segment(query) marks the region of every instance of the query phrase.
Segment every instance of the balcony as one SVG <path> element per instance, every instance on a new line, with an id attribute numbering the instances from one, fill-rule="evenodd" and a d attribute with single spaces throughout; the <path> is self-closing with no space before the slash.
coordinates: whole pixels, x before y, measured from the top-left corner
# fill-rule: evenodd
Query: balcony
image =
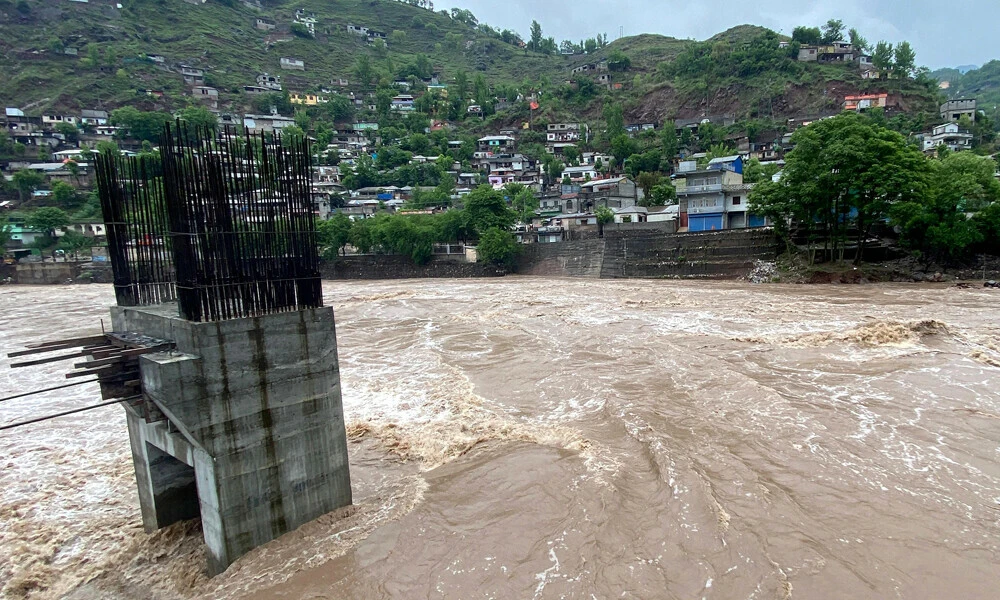
<path id="1" fill-rule="evenodd" d="M 677 194 L 691 194 L 708 193 L 723 192 L 723 184 L 710 184 L 708 185 L 690 185 L 683 187 L 678 187 L 676 190 Z"/>

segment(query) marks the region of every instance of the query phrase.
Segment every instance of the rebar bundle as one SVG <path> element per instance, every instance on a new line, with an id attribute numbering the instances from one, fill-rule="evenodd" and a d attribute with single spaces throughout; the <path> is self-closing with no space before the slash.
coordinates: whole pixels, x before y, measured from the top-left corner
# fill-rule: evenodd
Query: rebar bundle
<path id="1" fill-rule="evenodd" d="M 123 157 L 102 153 L 97 162 L 99 190 L 107 227 L 109 254 L 114 272 L 116 296 L 119 306 L 148 305 L 177 299 L 180 317 L 194 321 L 217 321 L 323 306 L 318 262 L 308 140 L 302 137 L 244 133 L 240 137 L 227 130 L 217 136 L 207 129 L 192 133 L 183 122 L 166 125 L 157 156 Z"/>

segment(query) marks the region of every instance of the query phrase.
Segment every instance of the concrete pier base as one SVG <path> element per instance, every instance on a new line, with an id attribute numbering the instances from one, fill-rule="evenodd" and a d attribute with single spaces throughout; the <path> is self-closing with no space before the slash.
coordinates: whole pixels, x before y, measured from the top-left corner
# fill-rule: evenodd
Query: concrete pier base
<path id="1" fill-rule="evenodd" d="M 129 410 L 128 425 L 144 526 L 150 532 L 180 520 L 201 516 L 212 576 L 223 571 L 242 554 L 352 501 L 333 312 L 331 308 L 310 309 L 252 318 L 200 323 L 178 319 L 175 305 L 111 309 L 115 332 L 132 332 L 175 342 L 177 350 L 141 356 L 140 366 L 143 391 L 149 410 Z"/>

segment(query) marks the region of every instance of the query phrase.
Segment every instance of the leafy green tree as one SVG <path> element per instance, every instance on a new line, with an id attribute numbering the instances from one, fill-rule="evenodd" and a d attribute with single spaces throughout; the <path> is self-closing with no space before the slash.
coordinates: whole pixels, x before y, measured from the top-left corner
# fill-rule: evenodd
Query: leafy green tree
<path id="1" fill-rule="evenodd" d="M 477 256 L 478 260 L 501 267 L 513 269 L 520 248 L 515 237 L 510 231 L 492 226 L 482 234 L 477 245 Z"/>
<path id="2" fill-rule="evenodd" d="M 590 54 L 597 50 L 598 46 L 597 40 L 593 38 L 587 38 L 584 43 L 584 49 L 587 54 Z"/>
<path id="3" fill-rule="evenodd" d="M 218 127 L 218 119 L 215 114 L 203 107 L 188 107 L 181 110 L 178 117 L 196 131 L 206 131 L 204 130 L 215 131 Z"/>
<path id="4" fill-rule="evenodd" d="M 463 242 L 474 237 L 475 233 L 469 225 L 467 212 L 463 210 L 457 210 L 454 209 L 443 212 L 437 219 L 438 234 L 438 239 L 443 242 Z"/>
<path id="5" fill-rule="evenodd" d="M 792 38 L 795 41 L 803 45 L 817 45 L 821 43 L 823 35 L 819 27 L 813 27 L 799 26 L 794 28 Z"/>
<path id="6" fill-rule="evenodd" d="M 481 235 L 491 228 L 497 228 L 503 230 L 509 230 L 513 225 L 517 217 L 514 211 L 509 208 L 501 193 L 488 185 L 480 185 L 466 196 L 464 209 L 468 216 L 468 222 L 471 229 Z"/>
<path id="7" fill-rule="evenodd" d="M 530 39 L 527 46 L 529 50 L 537 52 L 541 51 L 543 39 L 542 28 L 540 24 L 537 21 L 533 20 L 530 27 Z"/>
<path id="8" fill-rule="evenodd" d="M 560 180 L 565 167 L 566 166 L 552 155 L 546 154 L 543 164 L 546 181 L 547 184 L 551 185 Z"/>
<path id="9" fill-rule="evenodd" d="M 55 131 L 65 137 L 66 142 L 74 144 L 78 142 L 79 138 L 79 130 L 75 125 L 68 123 L 60 123 L 55 126 Z"/>
<path id="10" fill-rule="evenodd" d="M 336 257 L 339 252 L 343 251 L 350 240 L 350 235 L 353 224 L 349 217 L 341 212 L 328 219 L 317 222 L 317 243 L 322 250 L 322 255 L 324 259 L 330 260 Z"/>
<path id="11" fill-rule="evenodd" d="M 57 181 L 52 186 L 52 194 L 51 198 L 54 203 L 60 207 L 71 208 L 78 204 L 78 196 L 76 190 L 70 185 L 61 181 Z"/>
<path id="12" fill-rule="evenodd" d="M 614 212 L 606 206 L 599 206 L 595 211 L 595 216 L 597 221 L 599 232 L 599 236 L 603 238 L 604 226 L 614 222 Z"/>
<path id="13" fill-rule="evenodd" d="M 842 254 L 850 231 L 856 231 L 857 264 L 863 260 L 865 243 L 875 225 L 887 217 L 892 205 L 921 199 L 926 186 L 928 168 L 925 157 L 898 133 L 873 124 L 863 115 L 845 113 L 836 117 L 820 121 L 797 131 L 791 139 L 796 148 L 788 154 L 783 176 L 779 182 L 759 184 L 751 193 L 751 211 L 771 217 L 781 225 L 792 219 L 811 228 L 814 237 L 835 254 Z"/>
<path id="14" fill-rule="evenodd" d="M 118 146 L 115 142 L 105 140 L 98 142 L 95 148 L 98 154 L 106 154 L 119 155 L 121 152 Z"/>
<path id="15" fill-rule="evenodd" d="M 14 172 L 12 179 L 12 183 L 18 191 L 21 201 L 25 202 L 31 197 L 32 193 L 41 187 L 45 181 L 44 175 L 37 171 L 25 169 Z"/>
<path id="16" fill-rule="evenodd" d="M 307 25 L 301 23 L 292 23 L 290 28 L 293 35 L 301 38 L 310 39 L 314 37 Z"/>
<path id="17" fill-rule="evenodd" d="M 843 40 L 844 34 L 844 24 L 842 20 L 830 19 L 822 28 L 823 35 L 822 39 L 823 43 L 830 44 Z"/>
<path id="18" fill-rule="evenodd" d="M 369 56 L 365 54 L 361 54 L 356 59 L 354 67 L 354 74 L 360 86 L 365 89 L 369 87 L 373 78 L 375 71 Z"/>
<path id="19" fill-rule="evenodd" d="M 605 134 L 608 141 L 612 140 L 621 135 L 626 133 L 625 128 L 623 112 L 621 105 L 617 103 L 609 103 L 604 106 L 603 115 L 606 125 L 606 130 Z"/>
<path id="20" fill-rule="evenodd" d="M 670 183 L 661 183 L 652 188 L 649 196 L 640 204 L 644 206 L 663 206 L 677 204 L 677 199 L 676 188 Z"/>
<path id="21" fill-rule="evenodd" d="M 608 57 L 608 70 L 615 72 L 624 72 L 629 70 L 631 66 L 631 59 L 621 51 L 615 48 Z"/>
<path id="22" fill-rule="evenodd" d="M 163 131 L 165 124 L 173 120 L 172 116 L 166 113 L 154 112 L 144 112 L 129 106 L 113 110 L 110 116 L 111 124 L 123 127 L 129 137 L 142 141 L 149 141 L 153 143 L 157 143 Z"/>
<path id="23" fill-rule="evenodd" d="M 624 165 L 626 160 L 634 154 L 636 154 L 637 148 L 635 141 L 625 134 L 620 134 L 611 140 L 611 153 L 615 160 L 617 165 Z"/>
<path id="24" fill-rule="evenodd" d="M 863 53 L 867 53 L 871 50 L 871 46 L 867 39 L 862 36 L 856 28 L 851 28 L 848 33 L 850 44 L 856 49 Z"/>
<path id="25" fill-rule="evenodd" d="M 888 42 L 883 40 L 877 43 L 872 54 L 872 63 L 877 71 L 884 75 L 888 75 L 892 70 L 894 63 L 894 50 L 892 45 Z"/>
<path id="26" fill-rule="evenodd" d="M 750 183 L 754 184 L 772 180 L 770 179 L 780 170 L 780 166 L 775 164 L 761 165 L 760 161 L 753 157 L 744 168 L 743 178 L 745 183 Z"/>
<path id="27" fill-rule="evenodd" d="M 644 198 L 650 198 L 652 190 L 656 185 L 660 184 L 661 178 L 660 173 L 642 171 L 636 178 L 636 184 L 643 190 Z"/>
<path id="28" fill-rule="evenodd" d="M 93 240 L 74 230 L 67 230 L 59 239 L 58 247 L 63 250 L 68 254 L 76 254 L 93 246 Z"/>
<path id="29" fill-rule="evenodd" d="M 12 239 L 12 227 L 9 222 L 3 221 L 5 222 L 0 222 L 0 250 L 1 252 Z"/>
<path id="30" fill-rule="evenodd" d="M 29 214 L 25 221 L 26 225 L 30 228 L 40 231 L 44 231 L 50 237 L 54 237 L 56 229 L 64 227 L 70 224 L 70 219 L 67 213 L 61 209 L 56 207 L 43 207 L 37 209 Z"/>
<path id="31" fill-rule="evenodd" d="M 908 78 L 912 75 L 916 67 L 915 63 L 916 59 L 915 53 L 909 42 L 903 41 L 896 45 L 894 52 L 894 61 L 893 70 L 899 77 Z"/>
<path id="32" fill-rule="evenodd" d="M 535 216 L 535 212 L 539 207 L 539 200 L 531 189 L 524 187 L 513 196 L 511 204 L 513 209 L 517 214 L 520 221 L 525 224 L 530 223 Z"/>

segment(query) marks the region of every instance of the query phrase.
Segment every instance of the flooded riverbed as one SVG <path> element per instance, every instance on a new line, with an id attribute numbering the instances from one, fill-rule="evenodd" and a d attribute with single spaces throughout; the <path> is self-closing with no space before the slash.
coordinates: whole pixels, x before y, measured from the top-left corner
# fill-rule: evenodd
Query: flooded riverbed
<path id="1" fill-rule="evenodd" d="M 326 302 L 336 310 L 356 507 L 326 516 L 249 554 L 218 578 L 207 580 L 198 523 L 179 524 L 149 537 L 142 531 L 122 408 L 112 407 L 0 434 L 0 595 L 13 598 L 721 598 L 986 598 L 1000 590 L 1000 324 L 997 291 L 936 286 L 755 286 L 733 283 L 508 279 L 325 283 Z M 4 355 L 21 342 L 97 331 L 114 297 L 109 287 L 0 287 L 6 326 L 0 334 Z M 91 386 L 0 404 L 0 424 L 80 405 L 97 396 Z M 61 378 L 61 366 L 11 371 L 1 358 L 0 397 Z"/>

